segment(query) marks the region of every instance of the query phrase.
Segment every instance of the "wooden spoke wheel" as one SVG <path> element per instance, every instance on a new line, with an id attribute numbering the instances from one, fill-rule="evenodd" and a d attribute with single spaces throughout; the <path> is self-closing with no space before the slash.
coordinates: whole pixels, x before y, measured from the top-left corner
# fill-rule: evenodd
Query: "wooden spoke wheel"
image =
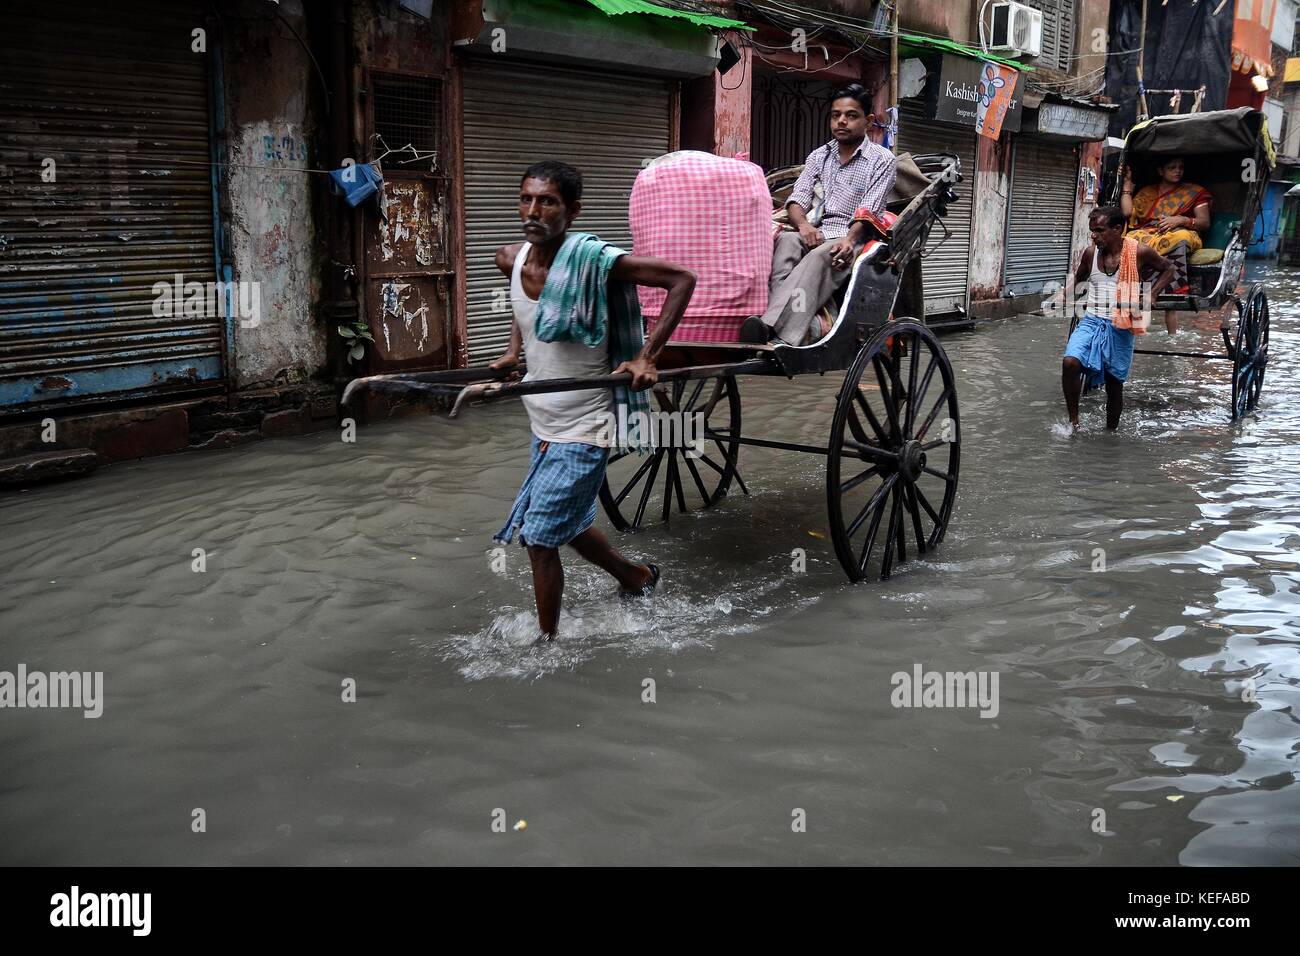
<path id="1" fill-rule="evenodd" d="M 942 541 L 951 517 L 958 483 L 960 436 L 957 390 L 951 364 L 933 332 L 915 319 L 906 318 L 888 322 L 867 341 L 846 374 L 838 396 L 828 449 L 827 494 L 832 536 L 838 558 L 850 579 L 856 581 L 873 575 L 885 580 L 908 555 L 926 555 Z"/>
<path id="2" fill-rule="evenodd" d="M 1268 355 L 1269 329 L 1269 310 L 1267 297 L 1261 284 L 1252 286 L 1244 303 L 1238 302 L 1239 316 L 1235 335 L 1230 352 L 1233 359 L 1231 402 L 1230 414 L 1233 421 L 1239 420 L 1256 408 L 1262 390 Z"/>
<path id="3" fill-rule="evenodd" d="M 692 449 L 665 444 L 645 454 L 612 452 L 599 498 L 612 524 L 621 531 L 639 530 L 657 516 L 667 522 L 674 507 L 681 513 L 711 507 L 726 494 L 734 480 L 745 490 L 737 470 L 741 421 L 741 404 L 735 376 L 692 380 L 657 384 L 652 394 L 651 411 L 680 413 L 677 428 L 685 428 L 685 416 L 700 416 L 693 420 L 702 424 L 703 452 L 698 458 L 688 454 Z"/>

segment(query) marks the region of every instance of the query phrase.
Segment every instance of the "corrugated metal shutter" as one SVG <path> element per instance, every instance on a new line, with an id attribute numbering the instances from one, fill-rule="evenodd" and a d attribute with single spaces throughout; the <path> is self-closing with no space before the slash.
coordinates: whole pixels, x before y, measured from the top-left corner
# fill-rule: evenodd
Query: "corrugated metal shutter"
<path id="1" fill-rule="evenodd" d="M 8 4 L 0 34 L 0 407 L 57 405 L 86 398 L 140 394 L 212 384 L 222 377 L 222 319 L 215 317 L 154 317 L 154 283 L 183 273 L 186 281 L 211 282 L 215 277 L 208 109 L 207 53 L 191 52 L 191 30 L 205 26 L 204 5 L 187 2 Z M 54 160 L 55 182 L 42 181 L 44 159 Z"/>
<path id="2" fill-rule="evenodd" d="M 976 135 L 973 129 L 941 123 L 926 118 L 919 103 L 904 101 L 900 109 L 899 152 L 922 153 L 947 152 L 956 154 L 960 158 L 963 181 L 956 186 L 957 201 L 950 206 L 949 214 L 943 221 L 951 233 L 923 262 L 922 271 L 927 316 L 967 310 L 967 306 L 975 172 Z M 936 226 L 930 240 L 932 247 L 942 235 L 942 230 Z"/>
<path id="3" fill-rule="evenodd" d="M 520 177 L 526 167 L 541 159 L 557 159 L 575 165 L 584 176 L 583 208 L 574 226 L 631 250 L 628 203 L 633 182 L 647 160 L 667 152 L 670 147 L 671 92 L 666 82 L 646 78 L 467 60 L 464 65 L 464 152 L 469 364 L 479 364 L 499 357 L 508 343 L 511 313 L 496 291 L 508 288 L 508 281 L 493 264 L 498 247 L 523 240 L 517 202 Z M 527 103 L 527 123 L 519 120 L 522 101 Z"/>
<path id="4" fill-rule="evenodd" d="M 1073 226 L 1077 193 L 1078 155 L 1075 147 L 1046 141 L 1030 136 L 1016 136 L 1015 141 L 1011 190 L 1008 205 L 1005 268 L 1005 285 L 1014 294 L 1040 293 L 1048 282 L 1065 283 L 1071 261 Z"/>

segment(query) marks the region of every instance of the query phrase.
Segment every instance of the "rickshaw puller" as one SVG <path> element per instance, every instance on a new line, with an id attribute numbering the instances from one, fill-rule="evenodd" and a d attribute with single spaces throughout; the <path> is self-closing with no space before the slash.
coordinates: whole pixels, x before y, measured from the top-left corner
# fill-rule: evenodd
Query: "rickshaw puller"
<path id="1" fill-rule="evenodd" d="M 645 391 L 657 382 L 656 360 L 687 307 L 695 285 L 695 274 L 662 260 L 629 255 L 589 234 L 567 232 L 581 208 L 582 179 L 578 170 L 561 162 L 545 161 L 533 165 L 522 175 L 519 209 L 526 241 L 498 249 L 495 265 L 510 279 L 510 298 L 514 313 L 508 352 L 490 366 L 499 369 L 515 367 L 526 350 L 528 370 L 525 380 L 599 377 L 610 374 L 632 373 L 632 389 L 590 389 L 522 396 L 533 434 L 531 464 L 506 523 L 495 539 L 508 544 L 517 529 L 530 558 L 541 641 L 553 640 L 558 627 L 564 580 L 559 548 L 569 544 L 585 559 L 610 573 L 619 583 L 621 596 L 649 596 L 660 581 L 659 567 L 633 563 L 619 554 L 593 524 L 611 443 L 631 451 L 644 446 L 649 436 L 610 436 L 608 422 L 629 417 L 616 415 L 616 403 L 644 413 L 649 407 Z M 635 285 L 662 287 L 668 291 L 659 321 L 646 342 Z"/>
<path id="2" fill-rule="evenodd" d="M 786 204 L 790 222 L 797 231 L 783 231 L 777 236 L 774 248 L 768 308 L 762 316 L 747 317 L 738 335 L 742 342 L 761 344 L 776 338 L 796 346 L 805 341 L 819 309 L 848 281 L 851 264 L 867 237 L 864 227 L 852 220 L 860 206 L 881 215 L 897 174 L 897 160 L 890 150 L 865 138 L 875 118 L 870 107 L 870 98 L 861 84 L 853 84 L 833 94 L 830 117 L 832 140 L 811 152 Z M 819 180 L 824 188 L 824 212 L 819 229 L 806 219 L 814 204 L 814 185 Z"/>
<path id="3" fill-rule="evenodd" d="M 1090 385 L 1105 385 L 1107 397 L 1107 428 L 1116 431 L 1122 410 L 1122 389 L 1132 363 L 1135 335 L 1144 333 L 1150 316 L 1140 316 L 1141 273 L 1160 272 L 1149 293 L 1152 300 L 1175 279 L 1175 265 L 1151 248 L 1123 235 L 1126 218 L 1118 206 L 1102 206 L 1092 212 L 1089 222 L 1094 248 L 1084 251 L 1075 275 L 1075 286 L 1088 288 L 1087 310 L 1068 342 L 1062 364 L 1062 386 L 1072 429 L 1078 429 L 1078 405 L 1083 386 L 1082 373 L 1086 372 Z"/>

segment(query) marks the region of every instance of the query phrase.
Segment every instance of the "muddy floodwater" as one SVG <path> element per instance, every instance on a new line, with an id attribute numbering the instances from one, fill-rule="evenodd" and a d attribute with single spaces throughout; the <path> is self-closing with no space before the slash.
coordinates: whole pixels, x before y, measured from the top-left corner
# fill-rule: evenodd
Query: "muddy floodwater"
<path id="1" fill-rule="evenodd" d="M 1227 363 L 1137 356 L 1120 433 L 1106 435 L 1101 396 L 1085 398 L 1082 433 L 1068 437 L 1058 382 L 1064 322 L 1024 316 L 944 339 L 959 378 L 963 447 L 956 515 L 941 549 L 882 584 L 846 584 L 826 532 L 823 460 L 747 446 L 739 462 L 750 494 L 617 541 L 630 555 L 662 564 L 665 581 L 652 605 L 619 604 L 603 574 L 569 558 L 562 640 L 536 650 L 527 558 L 511 547 L 498 574 L 490 550 L 528 460 L 526 416 L 517 404 L 372 425 L 350 445 L 332 433 L 112 466 L 87 479 L 0 496 L 0 669 L 103 671 L 103 716 L 87 720 L 79 710 L 0 709 L 0 862 L 35 864 L 855 863 L 874 864 L 1300 864 L 1300 689 L 1300 275 L 1265 268 L 1272 305 L 1271 361 L 1258 413 L 1230 426 Z M 827 439 L 837 376 L 741 382 L 746 432 L 814 443 Z M 970 707 L 894 707 L 895 675 L 920 670 L 997 675 L 996 714 Z M 1212 322 L 1179 333 L 1175 348 L 1218 348 Z"/>

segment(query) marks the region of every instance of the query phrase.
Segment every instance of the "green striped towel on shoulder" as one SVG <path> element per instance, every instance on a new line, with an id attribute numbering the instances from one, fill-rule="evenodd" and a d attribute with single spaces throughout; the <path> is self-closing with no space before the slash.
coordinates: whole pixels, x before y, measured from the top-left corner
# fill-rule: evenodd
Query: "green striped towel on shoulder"
<path id="1" fill-rule="evenodd" d="M 627 252 L 588 233 L 570 232 L 567 236 L 550 267 L 534 319 L 537 338 L 545 342 L 576 342 L 595 348 L 607 337 L 611 371 L 624 362 L 634 360 L 643 348 L 645 331 L 635 284 L 616 282 L 610 287 L 609 276 L 615 262 Z M 648 391 L 635 392 L 623 385 L 614 389 L 615 404 L 626 407 L 617 420 L 631 422 L 636 412 L 649 413 Z M 635 434 L 620 450 L 645 450 L 650 444 Z M 619 436 L 620 443 L 629 436 Z"/>

